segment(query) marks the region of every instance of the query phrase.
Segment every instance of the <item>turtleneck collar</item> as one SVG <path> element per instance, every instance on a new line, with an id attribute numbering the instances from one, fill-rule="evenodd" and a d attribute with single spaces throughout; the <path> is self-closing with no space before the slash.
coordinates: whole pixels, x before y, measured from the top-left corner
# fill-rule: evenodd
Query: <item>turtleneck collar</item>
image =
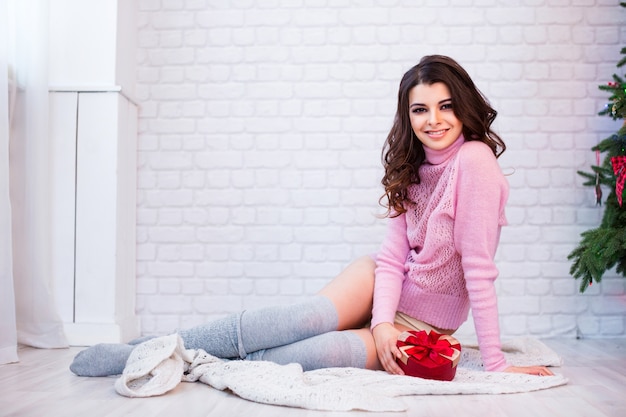
<path id="1" fill-rule="evenodd" d="M 444 149 L 438 150 L 434 150 L 430 148 L 423 146 L 425 152 L 426 158 L 426 162 L 432 165 L 438 165 L 447 161 L 451 157 L 456 154 L 458 150 L 464 142 L 464 136 L 461 134 L 451 145 Z"/>

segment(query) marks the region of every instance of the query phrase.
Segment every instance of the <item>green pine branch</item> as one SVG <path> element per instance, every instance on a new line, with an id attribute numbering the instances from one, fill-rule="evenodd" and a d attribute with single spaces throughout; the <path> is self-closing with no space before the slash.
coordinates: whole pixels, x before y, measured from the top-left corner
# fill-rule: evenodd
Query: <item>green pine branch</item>
<path id="1" fill-rule="evenodd" d="M 626 279 L 626 189 L 623 193 L 623 206 L 619 205 L 616 192 L 616 184 L 617 180 L 611 161 L 613 157 L 626 155 L 626 121 L 617 132 L 596 145 L 591 150 L 605 154 L 605 158 L 600 166 L 592 165 L 591 172 L 577 171 L 585 180 L 583 185 L 593 187 L 602 186 L 608 188 L 610 192 L 605 201 L 604 212 L 600 225 L 596 228 L 582 232 L 579 244 L 567 257 L 571 262 L 570 274 L 576 279 L 581 279 L 580 292 L 584 292 L 594 281 L 600 283 L 604 274 L 609 270 L 613 268 Z M 599 86 L 600 90 L 610 93 L 608 105 L 599 114 L 611 117 L 615 120 L 626 119 L 626 83 L 622 77 L 614 73 L 612 82 Z M 624 56 L 618 61 L 617 68 L 626 65 L 626 56 Z M 620 54 L 626 55 L 626 46 L 620 50 Z M 626 7 L 626 2 L 620 2 L 621 7 Z"/>
<path id="2" fill-rule="evenodd" d="M 581 279 L 580 292 L 584 292 L 593 281 L 600 283 L 605 272 L 610 269 L 617 266 L 616 271 L 626 276 L 626 258 L 623 256 L 626 251 L 626 227 L 615 229 L 604 227 L 600 227 L 586 231 L 581 234 L 582 239 L 578 247 L 569 254 L 568 259 L 574 261 L 569 272 L 577 279 Z"/>

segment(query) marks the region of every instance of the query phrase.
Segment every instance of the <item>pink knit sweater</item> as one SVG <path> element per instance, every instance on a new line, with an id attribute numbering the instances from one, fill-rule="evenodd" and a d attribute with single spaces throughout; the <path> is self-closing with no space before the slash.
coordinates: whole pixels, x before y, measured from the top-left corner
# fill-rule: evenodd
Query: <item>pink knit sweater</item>
<path id="1" fill-rule="evenodd" d="M 506 224 L 504 210 L 508 194 L 508 185 L 491 150 L 481 141 L 464 141 L 462 135 L 448 149 L 437 151 L 426 148 L 426 161 L 419 169 L 421 183 L 412 185 L 407 192 L 415 204 L 411 204 L 405 214 L 389 219 L 387 235 L 377 255 L 377 260 L 372 327 L 384 322 L 393 323 L 396 310 L 442 329 L 457 329 L 467 318 L 471 307 L 480 350 L 486 371 L 500 371 L 507 367 L 501 348 L 496 295 L 494 282 L 498 275 L 494 260 L 502 225 Z"/>

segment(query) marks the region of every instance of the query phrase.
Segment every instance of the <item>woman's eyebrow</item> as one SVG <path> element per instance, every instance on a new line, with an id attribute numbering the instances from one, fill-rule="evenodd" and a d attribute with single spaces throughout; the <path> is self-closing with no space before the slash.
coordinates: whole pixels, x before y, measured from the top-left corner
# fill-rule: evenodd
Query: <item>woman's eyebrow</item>
<path id="1" fill-rule="evenodd" d="M 453 101 L 452 100 L 451 98 L 447 98 L 438 102 L 439 105 L 443 104 L 449 101 Z M 413 103 L 408 107 L 421 106 L 426 106 L 426 104 L 420 103 Z"/>

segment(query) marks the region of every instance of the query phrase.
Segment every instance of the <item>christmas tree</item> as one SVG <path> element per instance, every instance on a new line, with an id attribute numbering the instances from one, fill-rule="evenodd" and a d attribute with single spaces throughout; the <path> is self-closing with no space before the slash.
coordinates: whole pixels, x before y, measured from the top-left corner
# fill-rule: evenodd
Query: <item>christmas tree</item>
<path id="1" fill-rule="evenodd" d="M 568 259 L 574 261 L 569 272 L 577 279 L 581 278 L 580 292 L 584 292 L 594 281 L 599 283 L 606 271 L 616 267 L 617 272 L 626 278 L 626 210 L 624 192 L 624 185 L 626 178 L 626 83 L 623 77 L 613 74 L 613 81 L 598 87 L 602 90 L 610 93 L 609 103 L 599 114 L 611 117 L 615 120 L 623 120 L 624 124 L 616 133 L 603 140 L 596 146 L 592 148 L 597 155 L 606 154 L 603 164 L 591 167 L 593 173 L 578 171 L 580 175 L 586 178 L 584 185 L 595 187 L 596 197 L 596 203 L 600 206 L 602 195 L 602 185 L 610 188 L 610 193 L 606 199 L 605 208 L 600 227 L 582 232 L 580 244 L 568 255 Z M 620 68 L 626 64 L 626 55 L 618 62 L 617 67 Z M 626 54 L 626 46 L 620 50 L 622 55 Z M 626 2 L 620 2 L 621 7 L 626 7 Z"/>

